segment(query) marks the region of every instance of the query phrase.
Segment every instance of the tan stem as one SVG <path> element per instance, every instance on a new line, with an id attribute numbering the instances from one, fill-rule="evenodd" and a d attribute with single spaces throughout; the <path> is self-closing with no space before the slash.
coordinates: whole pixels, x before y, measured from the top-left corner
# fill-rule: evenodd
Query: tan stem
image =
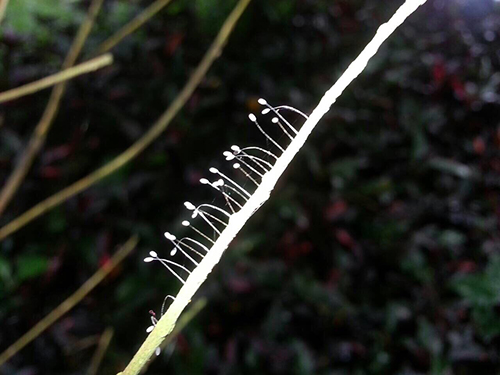
<path id="1" fill-rule="evenodd" d="M 79 76 L 102 68 L 112 63 L 113 59 L 111 54 L 106 54 L 75 66 L 46 77 L 34 82 L 0 93 L 0 103 L 16 99 L 34 93 L 62 82 L 64 82 Z"/>

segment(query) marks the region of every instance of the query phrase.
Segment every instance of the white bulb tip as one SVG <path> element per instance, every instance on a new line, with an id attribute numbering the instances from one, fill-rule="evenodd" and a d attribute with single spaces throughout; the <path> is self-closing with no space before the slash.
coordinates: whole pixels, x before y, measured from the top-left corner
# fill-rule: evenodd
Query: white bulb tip
<path id="1" fill-rule="evenodd" d="M 260 112 L 264 115 L 270 112 L 270 109 L 268 108 L 266 108 L 264 109 Z"/>
<path id="2" fill-rule="evenodd" d="M 153 331 L 154 327 L 155 326 L 149 326 L 146 330 L 147 333 L 149 333 Z"/>
<path id="3" fill-rule="evenodd" d="M 231 151 L 232 150 L 236 152 L 240 152 L 241 151 L 240 147 L 236 145 L 232 145 L 231 147 Z"/>
<path id="4" fill-rule="evenodd" d="M 185 220 L 180 223 L 184 226 L 190 226 L 190 222 L 186 220 Z"/>
<path id="5" fill-rule="evenodd" d="M 202 178 L 198 181 L 202 184 L 209 184 L 209 182 L 206 178 Z"/>
<path id="6" fill-rule="evenodd" d="M 177 249 L 174 248 L 172 251 L 171 249 L 170 256 L 174 256 L 177 252 Z"/>
<path id="7" fill-rule="evenodd" d="M 184 201 L 184 206 L 189 210 L 194 210 L 197 208 L 190 202 L 186 201 L 185 203 Z"/>
<path id="8" fill-rule="evenodd" d="M 147 263 L 151 262 L 155 259 L 151 257 L 146 257 L 145 259 L 144 257 L 144 262 Z"/>
<path id="9" fill-rule="evenodd" d="M 214 167 L 213 167 L 209 168 L 209 170 L 210 172 L 215 174 L 218 173 L 218 169 Z"/>
<path id="10" fill-rule="evenodd" d="M 227 156 L 226 154 L 226 161 L 230 161 L 234 159 L 236 157 L 232 154 L 228 154 Z"/>
<path id="11" fill-rule="evenodd" d="M 257 119 L 255 115 L 251 113 L 248 115 L 248 118 L 251 120 L 249 121 L 255 122 Z"/>
<path id="12" fill-rule="evenodd" d="M 154 251 L 150 251 L 150 253 L 149 253 L 151 257 L 155 257 L 154 258 L 158 257 L 157 253 Z"/>
<path id="13" fill-rule="evenodd" d="M 262 105 L 266 105 L 267 103 L 267 101 L 265 99 L 261 98 L 259 98 L 258 101 L 258 103 Z"/>
<path id="14" fill-rule="evenodd" d="M 240 168 L 240 164 L 238 163 L 234 163 L 233 166 L 234 169 L 236 169 Z"/>
<path id="15" fill-rule="evenodd" d="M 176 238 L 176 236 L 168 232 L 165 232 L 164 235 L 166 239 L 171 240 L 175 240 Z"/>
<path id="16" fill-rule="evenodd" d="M 273 122 L 271 123 L 276 123 L 274 124 L 278 123 L 279 119 L 277 117 L 273 117 L 271 121 Z"/>

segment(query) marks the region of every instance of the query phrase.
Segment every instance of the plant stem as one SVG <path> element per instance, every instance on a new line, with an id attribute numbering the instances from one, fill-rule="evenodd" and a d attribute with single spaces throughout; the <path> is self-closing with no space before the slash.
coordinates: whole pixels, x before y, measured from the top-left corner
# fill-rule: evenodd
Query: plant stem
<path id="1" fill-rule="evenodd" d="M 193 303 L 193 304 L 179 319 L 172 332 L 165 339 L 160 346 L 161 350 L 163 350 L 171 343 L 172 343 L 177 336 L 205 306 L 206 306 L 207 302 L 206 298 L 202 298 Z M 151 361 L 147 363 L 142 369 L 143 374 L 147 369 L 147 368 L 152 361 L 154 356 Z"/>
<path id="2" fill-rule="evenodd" d="M 100 338 L 97 348 L 91 360 L 90 366 L 87 372 L 87 375 L 97 375 L 100 365 L 108 348 L 114 333 L 113 328 L 109 327 L 103 332 Z"/>
<path id="3" fill-rule="evenodd" d="M 41 79 L 13 89 L 0 93 L 0 103 L 16 99 L 36 92 L 57 84 L 96 70 L 111 64 L 113 61 L 112 55 L 108 53 L 67 69 Z"/>
<path id="4" fill-rule="evenodd" d="M 262 206 L 269 197 L 279 178 L 301 148 L 314 128 L 331 106 L 348 86 L 365 68 L 368 62 L 376 53 L 381 45 L 407 17 L 413 13 L 420 5 L 424 4 L 427 0 L 407 0 L 396 12 L 387 23 L 380 26 L 373 38 L 332 87 L 325 94 L 288 147 L 277 161 L 271 170 L 264 177 L 260 185 L 241 210 L 232 215 L 227 226 L 210 250 L 197 267 L 193 270 L 180 290 L 174 301 L 141 346 L 123 373 L 123 375 L 134 375 L 138 374 L 157 348 L 173 329 L 180 314 L 191 300 L 198 289 L 218 262 L 226 248 L 252 215 Z"/>

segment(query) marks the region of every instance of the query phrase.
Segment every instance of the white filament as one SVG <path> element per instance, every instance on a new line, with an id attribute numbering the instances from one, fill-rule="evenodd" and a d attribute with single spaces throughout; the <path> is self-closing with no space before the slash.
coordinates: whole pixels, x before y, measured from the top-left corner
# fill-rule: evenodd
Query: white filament
<path id="1" fill-rule="evenodd" d="M 249 198 L 251 197 L 251 193 L 250 195 L 247 191 L 234 181 L 221 172 L 217 169 L 213 167 L 212 166 L 209 170 L 211 173 L 220 175 L 222 177 L 230 182 L 244 194 Z"/>
<path id="2" fill-rule="evenodd" d="M 234 163 L 233 166 L 233 168 L 239 170 L 249 179 L 250 179 L 258 188 L 259 184 L 248 172 L 243 169 L 239 163 Z"/>
<path id="3" fill-rule="evenodd" d="M 249 118 L 256 126 L 262 134 L 282 152 L 286 151 L 270 136 L 265 132 L 259 124 L 255 115 L 253 114 L 249 114 Z"/>

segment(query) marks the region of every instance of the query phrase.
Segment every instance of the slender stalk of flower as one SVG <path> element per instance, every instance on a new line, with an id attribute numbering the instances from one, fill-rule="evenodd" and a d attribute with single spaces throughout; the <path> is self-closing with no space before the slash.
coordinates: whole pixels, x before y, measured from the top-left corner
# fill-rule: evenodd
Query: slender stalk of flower
<path id="1" fill-rule="evenodd" d="M 249 120 L 255 124 L 255 125 L 264 136 L 272 143 L 282 152 L 286 151 L 270 136 L 266 133 L 260 125 L 258 121 L 257 122 L 257 117 L 252 113 L 251 112 L 248 116 Z"/>
<path id="2" fill-rule="evenodd" d="M 183 246 L 188 249 L 193 253 L 202 258 L 206 256 L 195 249 L 191 246 L 185 243 L 185 240 L 189 239 L 187 238 L 183 238 L 177 242 L 177 246 L 181 247 L 182 246 Z"/>
<path id="3" fill-rule="evenodd" d="M 424 4 L 427 0 L 407 0 L 386 23 L 380 26 L 373 38 L 332 87 L 325 94 L 311 114 L 306 120 L 289 145 L 285 149 L 271 138 L 267 134 L 258 123 L 255 115 L 251 114 L 249 117 L 269 141 L 275 145 L 282 153 L 276 160 L 271 170 L 264 175 L 252 195 L 215 168 L 210 168 L 211 173 L 219 174 L 224 180 L 230 181 L 249 198 L 239 211 L 231 215 L 227 226 L 215 241 L 201 231 L 197 230 L 198 234 L 213 244 L 208 252 L 196 268 L 194 268 L 167 311 L 156 324 L 155 328 L 149 335 L 130 363 L 124 371 L 126 375 L 137 374 L 159 346 L 164 339 L 173 329 L 178 318 L 195 293 L 218 262 L 230 243 L 250 218 L 268 199 L 278 180 L 303 145 L 314 128 L 348 86 L 365 68 L 369 61 L 376 53 L 382 44 L 420 5 Z M 183 225 L 194 228 L 189 222 L 185 221 Z"/>
<path id="4" fill-rule="evenodd" d="M 239 153 L 227 151 L 225 152 L 226 160 L 230 161 L 231 160 L 235 159 L 240 160 L 242 160 L 242 158 L 247 158 L 257 166 L 262 169 L 263 172 L 265 173 L 269 172 L 270 168 L 272 168 L 272 164 L 265 160 L 259 157 L 252 155 L 249 154 L 244 151 L 241 150 Z"/>
<path id="5" fill-rule="evenodd" d="M 198 263 L 188 254 L 183 250 L 181 246 L 179 246 L 176 242 L 176 237 L 168 232 L 165 232 L 164 235 L 169 241 L 171 241 L 175 248 L 171 250 L 170 255 L 170 256 L 174 256 L 178 250 L 197 267 Z"/>
<path id="6" fill-rule="evenodd" d="M 204 178 L 200 179 L 200 183 L 211 186 L 211 187 L 222 194 L 226 200 L 228 200 L 232 202 L 236 205 L 241 209 L 242 205 L 229 195 L 227 193 L 220 189 L 220 187 L 224 186 L 224 182 L 221 178 L 213 183 Z"/>
<path id="7" fill-rule="evenodd" d="M 237 189 L 232 186 L 227 184 L 223 181 L 225 183 L 219 187 L 222 189 L 232 190 L 227 194 L 232 193 L 233 193 L 239 196 L 245 203 L 248 199 L 248 197 L 247 197 L 241 193 L 241 191 Z M 234 213 L 234 209 L 232 212 Z"/>
<path id="8" fill-rule="evenodd" d="M 242 172 L 252 183 L 258 187 L 259 186 L 259 182 L 258 182 L 253 178 L 249 172 L 248 172 L 243 168 L 242 167 L 240 163 L 234 163 L 233 166 L 233 168 Z"/>
<path id="9" fill-rule="evenodd" d="M 257 150 L 264 153 L 269 156 L 270 156 L 276 160 L 279 158 L 276 155 L 269 151 L 260 147 L 252 146 L 246 147 L 242 149 L 238 146 L 236 145 L 231 146 L 231 148 L 235 153 L 237 153 L 242 152 L 248 150 Z"/>
<path id="10" fill-rule="evenodd" d="M 201 231 L 192 225 L 191 224 L 189 221 L 185 220 L 181 222 L 181 224 L 186 227 L 188 227 L 210 242 L 210 243 L 215 244 L 215 241 L 209 237 Z"/>
<path id="11" fill-rule="evenodd" d="M 169 264 L 174 265 L 179 268 L 185 270 L 188 274 L 192 273 L 184 267 L 177 263 L 169 260 L 163 259 L 158 257 L 157 253 L 153 251 L 150 252 L 150 257 L 148 257 L 144 258 L 144 262 L 149 263 L 154 261 L 158 261 L 166 268 L 183 284 L 185 284 L 185 280 L 174 271 L 169 265 Z"/>
<path id="12" fill-rule="evenodd" d="M 261 164 L 260 158 L 249 155 L 243 152 L 239 154 L 231 153 L 230 151 L 226 151 L 222 154 L 225 156 L 226 161 L 236 160 L 247 166 L 248 168 L 260 177 L 263 177 L 263 173 L 267 173 L 269 170 Z M 262 172 L 255 169 L 250 163 L 253 163 L 254 165 L 262 170 Z M 272 164 L 268 163 L 271 168 L 272 168 Z M 250 162 L 246 162 L 247 159 Z M 266 162 L 263 159 L 262 162 Z"/>
<path id="13" fill-rule="evenodd" d="M 251 194 L 242 187 L 237 183 L 233 180 L 224 174 L 222 173 L 217 169 L 213 167 L 212 166 L 209 170 L 211 173 L 216 174 L 220 176 L 224 179 L 230 182 L 237 188 L 245 195 L 249 198 L 251 197 Z"/>

